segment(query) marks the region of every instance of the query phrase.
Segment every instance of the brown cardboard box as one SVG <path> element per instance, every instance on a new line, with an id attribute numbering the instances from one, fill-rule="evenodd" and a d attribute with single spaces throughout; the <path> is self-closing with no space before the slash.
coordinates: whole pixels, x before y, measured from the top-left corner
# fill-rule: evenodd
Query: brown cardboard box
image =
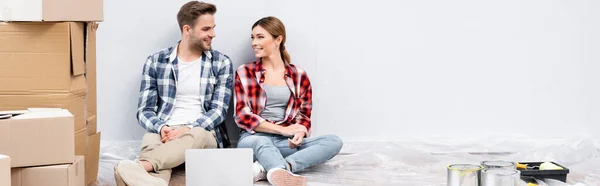
<path id="1" fill-rule="evenodd" d="M 86 73 L 85 73 L 88 86 L 88 93 L 86 97 L 87 121 L 87 130 L 88 138 L 87 142 L 86 167 L 86 185 L 89 185 L 97 180 L 99 165 L 99 157 L 101 133 L 97 133 L 97 100 L 96 77 L 96 32 L 99 25 L 95 23 L 90 23 L 87 25 L 86 50 Z"/>
<path id="2" fill-rule="evenodd" d="M 103 21 L 103 0 L 3 0 L 4 4 L 1 4 L 0 9 L 0 21 Z"/>
<path id="3" fill-rule="evenodd" d="M 27 94 L 63 94 L 70 93 L 76 95 L 84 96 L 87 90 L 86 81 L 83 75 L 85 71 L 84 53 L 85 47 L 84 41 L 85 39 L 84 32 L 86 28 L 84 23 L 63 22 L 59 23 L 43 23 L 18 22 L 0 24 L 0 35 L 4 36 L 0 42 L 0 64 L 0 94 L 6 95 Z"/>
<path id="4" fill-rule="evenodd" d="M 11 167 L 19 167 L 45 165 L 56 164 L 72 163 L 74 159 L 74 143 L 73 116 L 67 110 L 61 109 L 55 109 L 52 111 L 34 111 L 7 119 L 0 119 L 0 153 L 7 155 L 11 157 Z"/>
<path id="5" fill-rule="evenodd" d="M 95 29 L 99 25 L 95 23 L 71 22 L 40 22 L 32 23 L 12 22 L 10 23 L 0 24 L 0 33 L 3 37 L 0 41 L 0 60 L 0 65 L 7 68 L 0 68 L 0 106 L 0 110 L 21 110 L 34 107 L 45 107 L 66 108 L 74 115 L 75 146 L 76 155 L 86 155 L 87 134 L 82 133 L 86 128 L 86 103 L 87 81 L 84 74 L 86 70 L 86 60 L 95 61 Z"/>
<path id="6" fill-rule="evenodd" d="M 75 139 L 74 143 L 75 143 L 74 149 L 75 151 L 75 155 L 80 155 L 84 156 L 87 154 L 87 150 L 88 136 L 86 129 L 85 129 L 75 132 Z"/>
<path id="7" fill-rule="evenodd" d="M 86 97 L 87 113 L 88 118 L 93 115 L 96 115 L 97 111 L 97 90 L 96 81 L 97 83 L 96 74 L 96 32 L 99 24 L 93 23 L 89 23 L 87 27 L 86 50 L 86 55 L 85 59 L 86 67 L 86 76 L 88 87 L 88 93 Z M 96 134 L 94 132 L 90 134 Z"/>
<path id="8" fill-rule="evenodd" d="M 12 176 L 11 175 L 12 182 L 12 186 L 84 186 L 85 171 L 84 166 L 85 160 L 83 156 L 76 156 L 74 163 L 70 164 L 65 164 L 48 166 L 44 166 L 21 168 L 15 168 L 11 170 Z"/>
<path id="9" fill-rule="evenodd" d="M 0 110 L 24 109 L 34 107 L 52 107 L 67 108 L 75 117 L 75 132 L 85 127 L 85 97 L 87 90 L 87 83 L 84 75 L 85 69 L 84 55 L 85 45 L 85 33 L 86 27 L 85 23 L 64 22 L 60 23 L 19 23 L 10 23 L 0 24 L 0 33 L 3 37 L 0 42 L 0 66 L 4 67 L 0 69 L 0 103 Z"/>
<path id="10" fill-rule="evenodd" d="M 97 170 L 86 177 L 96 180 L 98 167 L 100 134 L 96 134 L 96 77 L 96 37 L 97 23 L 67 22 L 38 22 L 32 23 L 12 22 L 10 23 L 0 24 L 0 60 L 0 66 L 9 68 L 0 68 L 0 106 L 0 110 L 7 110 L 24 109 L 34 107 L 47 107 L 66 108 L 75 116 L 74 137 L 75 154 L 80 155 L 93 156 L 87 161 L 96 162 L 91 164 Z M 92 125 L 92 130 L 84 132 L 87 125 Z M 93 152 L 87 152 L 91 150 L 98 149 Z"/>
<path id="11" fill-rule="evenodd" d="M 97 119 L 96 115 L 94 115 L 89 117 L 88 116 L 87 123 L 87 127 L 88 135 L 92 135 L 97 133 Z"/>
<path id="12" fill-rule="evenodd" d="M 11 162 L 10 157 L 0 154 L 0 186 L 10 186 L 11 184 Z"/>
<path id="13" fill-rule="evenodd" d="M 74 130 L 79 131 L 86 128 L 86 120 L 84 116 L 85 112 L 85 102 L 83 97 L 70 94 L 50 94 L 28 95 L 4 95 L 0 94 L 0 111 L 13 110 L 24 110 L 30 108 L 62 108 L 66 109 L 73 114 L 74 118 Z"/>
<path id="14" fill-rule="evenodd" d="M 85 181 L 86 185 L 90 185 L 93 182 L 97 180 L 98 173 L 99 167 L 99 158 L 100 146 L 101 134 L 100 132 L 93 135 L 90 135 L 88 138 L 87 152 L 86 159 L 86 177 Z"/>

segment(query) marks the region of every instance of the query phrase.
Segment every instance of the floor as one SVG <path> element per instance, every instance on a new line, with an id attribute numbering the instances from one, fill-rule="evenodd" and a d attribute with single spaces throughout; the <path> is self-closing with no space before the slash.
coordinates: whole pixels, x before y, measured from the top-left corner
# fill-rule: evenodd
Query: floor
<path id="1" fill-rule="evenodd" d="M 568 184 L 558 184 L 547 181 L 550 185 L 568 186 L 578 184 L 577 186 L 586 185 L 593 186 L 600 185 L 600 140 L 596 139 L 581 137 L 554 139 L 533 139 L 526 136 L 490 136 L 483 139 L 472 139 L 459 141 L 448 139 L 408 139 L 392 142 L 346 142 L 340 154 L 326 163 L 309 169 L 299 174 L 309 177 L 309 185 L 325 186 L 336 185 L 403 185 L 446 186 L 446 165 L 461 163 L 478 163 L 485 160 L 530 161 L 554 161 L 569 168 Z M 101 145 L 101 157 L 99 178 L 96 184 L 100 186 L 115 185 L 112 167 L 118 160 L 129 159 L 135 159 L 139 151 L 140 141 L 103 141 Z M 185 170 L 177 170 L 174 174 L 170 185 L 185 185 Z M 269 185 L 265 182 L 259 182 L 254 185 Z"/>

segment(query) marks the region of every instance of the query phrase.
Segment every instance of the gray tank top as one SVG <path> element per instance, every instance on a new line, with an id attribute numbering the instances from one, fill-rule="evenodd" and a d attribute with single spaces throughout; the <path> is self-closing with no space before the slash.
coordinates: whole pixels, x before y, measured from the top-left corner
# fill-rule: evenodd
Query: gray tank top
<path id="1" fill-rule="evenodd" d="M 267 99 L 265 109 L 259 114 L 263 118 L 274 122 L 283 120 L 285 116 L 285 111 L 287 107 L 291 93 L 287 86 L 275 86 L 263 85 L 267 95 Z"/>

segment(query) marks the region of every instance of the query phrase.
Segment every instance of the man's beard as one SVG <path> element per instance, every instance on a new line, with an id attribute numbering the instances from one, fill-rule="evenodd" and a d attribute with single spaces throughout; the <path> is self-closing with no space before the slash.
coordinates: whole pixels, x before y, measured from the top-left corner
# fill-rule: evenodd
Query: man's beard
<path id="1" fill-rule="evenodd" d="M 190 41 L 190 48 L 194 50 L 200 51 L 201 52 L 208 51 L 212 48 L 210 46 L 208 47 L 204 47 L 206 46 L 202 43 L 204 42 L 203 39 L 199 39 L 191 38 Z"/>

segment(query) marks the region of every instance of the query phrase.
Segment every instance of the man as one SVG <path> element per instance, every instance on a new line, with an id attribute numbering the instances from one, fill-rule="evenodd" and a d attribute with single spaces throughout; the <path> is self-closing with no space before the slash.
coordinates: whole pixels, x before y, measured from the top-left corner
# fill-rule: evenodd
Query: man
<path id="1" fill-rule="evenodd" d="M 180 165 L 185 161 L 185 149 L 223 147 L 223 135 L 227 135 L 217 127 L 224 121 L 232 93 L 233 73 L 231 61 L 228 57 L 211 48 L 212 40 L 215 36 L 214 15 L 216 11 L 215 5 L 196 1 L 191 1 L 182 6 L 178 13 L 177 18 L 182 35 L 181 41 L 175 46 L 160 51 L 149 56 L 144 65 L 137 114 L 138 123 L 149 132 L 143 136 L 141 153 L 137 161 L 124 160 L 115 165 L 115 178 L 118 185 L 141 186 L 167 186 L 170 179 L 172 168 Z"/>

